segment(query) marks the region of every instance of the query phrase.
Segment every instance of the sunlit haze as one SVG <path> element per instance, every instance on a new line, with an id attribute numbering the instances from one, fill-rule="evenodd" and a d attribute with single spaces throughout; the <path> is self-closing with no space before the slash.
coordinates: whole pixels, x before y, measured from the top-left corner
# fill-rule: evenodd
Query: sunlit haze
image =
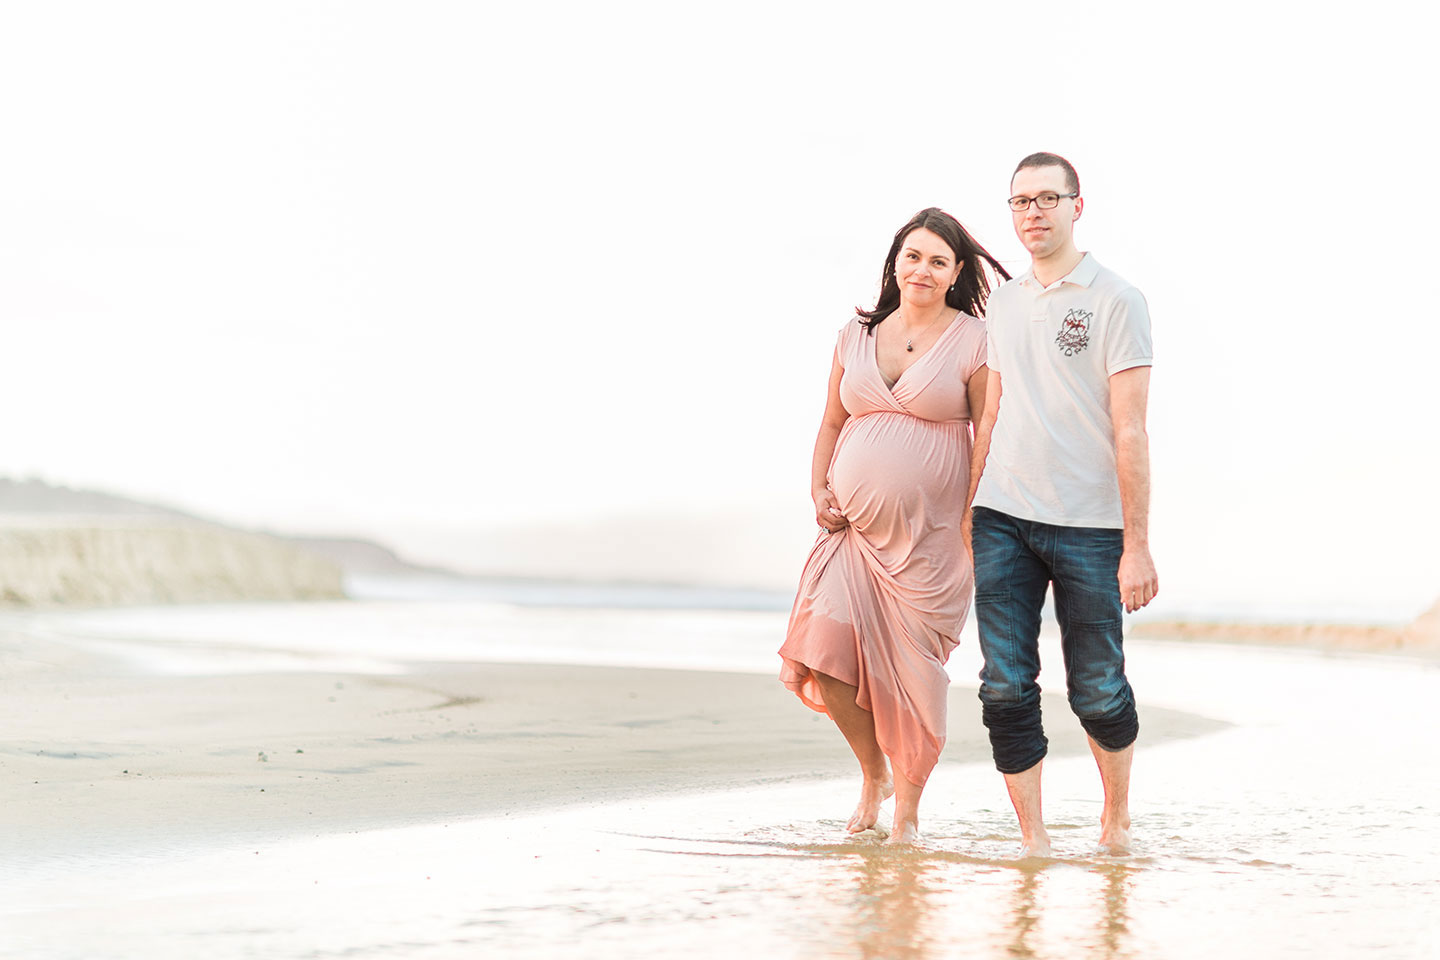
<path id="1" fill-rule="evenodd" d="M 1434 307 L 1420 299 L 1437 253 L 1428 173 L 1433 12 L 1381 2 L 1358 18 L 1258 4 L 788 5 L 784 4 L 146 3 L 8 5 L 1 15 L 0 298 L 4 327 L 0 474 L 112 490 L 259 527 L 380 537 L 419 561 L 569 575 L 791 587 L 814 529 L 807 472 L 836 331 L 858 303 L 871 304 L 890 235 L 920 207 L 944 206 L 1016 273 L 1027 265 L 1004 202 L 1015 161 L 1041 148 L 1064 154 L 1078 167 L 1086 202 L 1076 242 L 1145 291 L 1157 351 L 1151 406 L 1154 546 L 1165 612 L 1290 611 L 1404 619 L 1440 594 Z"/>

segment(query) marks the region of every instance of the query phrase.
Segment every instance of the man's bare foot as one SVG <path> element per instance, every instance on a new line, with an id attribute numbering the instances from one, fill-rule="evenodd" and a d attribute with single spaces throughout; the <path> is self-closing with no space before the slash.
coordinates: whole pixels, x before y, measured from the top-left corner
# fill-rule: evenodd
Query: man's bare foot
<path id="1" fill-rule="evenodd" d="M 1098 846 L 1098 851 L 1101 855 L 1110 856 L 1129 856 L 1131 844 L 1131 836 L 1128 820 L 1122 825 L 1102 826 L 1102 831 Z"/>
<path id="2" fill-rule="evenodd" d="M 897 819 L 885 843 L 889 845 L 902 845 L 918 843 L 920 835 L 917 822 L 913 820 L 905 820 Z"/>
<path id="3" fill-rule="evenodd" d="M 874 780 L 866 778 L 862 784 L 861 796 L 854 813 L 847 824 L 847 831 L 852 834 L 859 833 L 874 827 L 877 821 L 881 804 L 895 793 L 892 779 Z"/>
<path id="4" fill-rule="evenodd" d="M 1052 858 L 1053 856 L 1048 834 L 1042 834 L 1029 840 L 1022 840 L 1022 845 L 1018 854 L 1017 859 L 1021 860 L 1033 858 Z"/>

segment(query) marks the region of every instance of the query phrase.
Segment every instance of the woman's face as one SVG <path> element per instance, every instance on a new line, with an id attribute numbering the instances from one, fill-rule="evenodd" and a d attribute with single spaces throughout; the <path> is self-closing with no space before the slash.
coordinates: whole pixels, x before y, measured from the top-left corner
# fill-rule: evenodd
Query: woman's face
<path id="1" fill-rule="evenodd" d="M 937 302 L 943 302 L 949 288 L 957 279 L 961 266 L 957 262 L 955 253 L 941 237 L 925 228 L 917 228 L 903 239 L 894 266 L 902 301 L 917 307 L 931 306 Z"/>

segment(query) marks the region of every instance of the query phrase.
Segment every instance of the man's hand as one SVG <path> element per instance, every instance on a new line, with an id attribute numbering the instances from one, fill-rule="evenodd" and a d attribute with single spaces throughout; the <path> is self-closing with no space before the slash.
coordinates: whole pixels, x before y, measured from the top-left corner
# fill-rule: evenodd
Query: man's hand
<path id="1" fill-rule="evenodd" d="M 1148 604 L 1158 593 L 1158 576 L 1148 548 L 1125 548 L 1119 565 L 1118 580 L 1121 601 L 1127 612 L 1132 613 Z"/>

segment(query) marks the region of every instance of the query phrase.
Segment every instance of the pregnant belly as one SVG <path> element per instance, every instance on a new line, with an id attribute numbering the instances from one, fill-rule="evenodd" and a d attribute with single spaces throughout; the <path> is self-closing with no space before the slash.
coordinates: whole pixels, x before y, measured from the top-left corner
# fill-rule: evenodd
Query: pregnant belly
<path id="1" fill-rule="evenodd" d="M 908 531 L 918 520 L 932 525 L 952 520 L 958 525 L 968 484 L 969 435 L 964 422 L 934 422 L 899 413 L 878 413 L 851 420 L 842 432 L 831 467 L 830 485 L 845 516 L 861 533 L 883 537 L 890 532 Z"/>

